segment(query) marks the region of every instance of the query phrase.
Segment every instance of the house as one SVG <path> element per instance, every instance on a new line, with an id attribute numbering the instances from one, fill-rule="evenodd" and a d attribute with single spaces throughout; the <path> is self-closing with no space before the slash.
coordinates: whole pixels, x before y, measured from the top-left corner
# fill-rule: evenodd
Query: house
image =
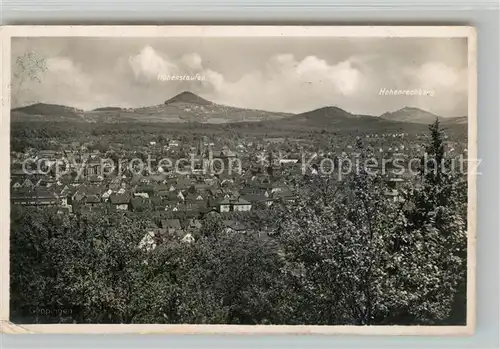
<path id="1" fill-rule="evenodd" d="M 102 194 L 101 198 L 103 202 L 107 202 L 109 198 L 113 192 L 113 190 L 109 189 L 107 190 Z"/>
<path id="2" fill-rule="evenodd" d="M 224 220 L 223 223 L 224 229 L 223 231 L 227 233 L 244 233 L 246 232 L 246 228 L 244 225 L 237 221 L 231 220 Z"/>
<path id="3" fill-rule="evenodd" d="M 195 191 L 199 192 L 200 191 L 205 191 L 210 189 L 211 187 L 211 185 L 207 183 L 196 183 L 192 186 L 194 186 Z"/>
<path id="4" fill-rule="evenodd" d="M 48 188 L 55 184 L 56 184 L 56 180 L 51 178 L 41 178 L 37 183 L 36 185 L 40 187 L 44 187 Z"/>
<path id="5" fill-rule="evenodd" d="M 63 188 L 59 190 L 56 194 L 57 194 L 60 200 L 60 205 L 64 207 L 70 207 L 72 194 L 70 189 L 68 186 L 64 186 Z"/>
<path id="6" fill-rule="evenodd" d="M 192 243 L 196 240 L 195 239 L 191 233 L 188 233 L 183 236 L 185 237 L 182 237 L 181 242 L 188 243 Z"/>
<path id="7" fill-rule="evenodd" d="M 169 189 L 165 190 L 158 188 L 156 188 L 155 191 L 155 195 L 161 197 L 167 197 L 170 193 L 171 191 Z"/>
<path id="8" fill-rule="evenodd" d="M 223 197 L 235 201 L 240 195 L 238 191 L 229 189 L 230 188 L 225 188 L 225 190 L 223 192 Z"/>
<path id="9" fill-rule="evenodd" d="M 212 218 L 216 219 L 220 219 L 221 218 L 221 214 L 215 209 L 213 209 L 206 211 L 203 215 L 203 219 Z"/>
<path id="10" fill-rule="evenodd" d="M 35 186 L 33 182 L 29 179 L 27 179 L 29 178 L 25 179 L 21 185 L 24 188 L 33 188 Z"/>
<path id="11" fill-rule="evenodd" d="M 177 200 L 169 200 L 167 199 L 163 202 L 164 206 L 164 210 L 167 211 L 174 212 L 178 211 L 178 206 L 180 202 Z"/>
<path id="12" fill-rule="evenodd" d="M 191 217 L 198 216 L 196 215 L 200 212 L 200 208 L 195 204 L 183 203 L 185 204 L 180 203 L 182 204 L 178 204 L 174 210 L 175 211 L 182 212 L 188 216 Z"/>
<path id="13" fill-rule="evenodd" d="M 104 179 L 102 175 L 94 175 L 96 174 L 88 176 L 88 180 L 89 182 L 95 184 L 102 183 Z"/>
<path id="14" fill-rule="evenodd" d="M 99 196 L 94 194 L 90 194 L 85 196 L 84 203 L 87 206 L 96 206 L 100 204 L 101 202 L 101 200 Z"/>
<path id="15" fill-rule="evenodd" d="M 202 223 L 197 219 L 191 218 L 193 219 L 189 219 L 186 225 L 185 229 L 188 231 L 195 232 L 200 230 L 202 226 Z"/>
<path id="16" fill-rule="evenodd" d="M 156 240 L 156 235 L 154 231 L 147 231 L 139 243 L 139 248 L 144 250 L 148 252 L 153 250 L 155 249 L 157 245 Z"/>
<path id="17" fill-rule="evenodd" d="M 137 197 L 148 198 L 153 195 L 155 191 L 155 187 L 150 185 L 141 185 L 137 187 L 134 193 L 134 196 Z"/>
<path id="18" fill-rule="evenodd" d="M 225 146 L 221 148 L 223 149 L 214 150 L 212 151 L 213 155 L 213 158 L 217 158 L 226 159 L 235 158 L 236 156 L 237 155 L 226 146 Z"/>
<path id="19" fill-rule="evenodd" d="M 179 240 L 182 242 L 187 243 L 191 243 L 195 241 L 193 234 L 189 232 L 187 233 L 181 229 L 178 229 L 171 228 L 167 229 L 161 229 L 166 233 L 165 235 Z"/>
<path id="20" fill-rule="evenodd" d="M 89 206 L 93 201 L 97 201 L 94 203 L 100 202 L 101 200 L 101 194 L 103 190 L 103 187 L 97 186 L 89 186 L 83 185 L 78 188 L 78 189 L 73 195 L 71 198 L 72 202 L 81 202 L 82 204 L 86 204 L 86 198 L 90 196 Z"/>
<path id="21" fill-rule="evenodd" d="M 231 200 L 228 198 L 223 198 L 223 199 L 219 201 L 216 205 L 219 212 L 230 212 L 231 208 Z"/>
<path id="22" fill-rule="evenodd" d="M 128 195 L 120 194 L 113 194 L 109 196 L 109 201 L 111 204 L 115 209 L 120 211 L 124 211 L 128 210 L 130 199 Z"/>
<path id="23" fill-rule="evenodd" d="M 250 211 L 252 207 L 252 203 L 237 194 L 233 193 L 226 193 L 223 198 L 217 199 L 214 205 L 210 200 L 207 206 L 215 206 L 219 212 L 229 212 L 234 211 L 239 212 L 246 211 Z"/>
<path id="24" fill-rule="evenodd" d="M 52 206 L 58 205 L 59 203 L 58 197 L 52 192 L 47 190 L 43 190 L 35 189 L 34 192 L 34 196 L 36 199 L 36 205 L 40 205 L 45 206 L 45 205 Z"/>
<path id="25" fill-rule="evenodd" d="M 218 197 L 223 196 L 223 190 L 220 188 L 211 188 L 210 190 L 209 188 L 208 194 L 213 197 Z"/>
<path id="26" fill-rule="evenodd" d="M 286 188 L 287 189 L 281 189 L 283 190 L 273 192 L 272 198 L 276 199 L 280 199 L 286 202 L 295 202 L 297 198 L 290 189 Z"/>
<path id="27" fill-rule="evenodd" d="M 167 230 L 172 229 L 176 231 L 178 230 L 182 230 L 181 224 L 179 219 L 168 219 L 166 220 L 162 220 L 160 224 L 163 229 Z"/>
<path id="28" fill-rule="evenodd" d="M 188 193 L 185 197 L 185 201 L 189 203 L 202 203 L 206 200 L 202 194 L 200 193 Z"/>
<path id="29" fill-rule="evenodd" d="M 269 206 L 272 204 L 273 200 L 268 198 L 267 196 L 262 193 L 248 193 L 250 194 L 246 194 L 242 197 L 247 201 L 250 202 L 253 206 L 257 206 L 257 210 L 258 209 L 263 207 L 263 205 Z"/>
<path id="30" fill-rule="evenodd" d="M 176 196 L 177 199 L 181 201 L 184 201 L 185 199 L 184 195 L 183 195 L 182 191 L 179 191 Z"/>
<path id="31" fill-rule="evenodd" d="M 252 207 L 252 204 L 248 201 L 241 197 L 236 200 L 232 202 L 233 210 L 234 211 L 250 211 Z"/>
<path id="32" fill-rule="evenodd" d="M 86 177 L 90 177 L 94 175 L 98 176 L 102 173 L 101 170 L 101 161 L 98 159 L 91 159 L 85 164 L 84 169 L 84 176 Z"/>
<path id="33" fill-rule="evenodd" d="M 143 177 L 139 179 L 139 182 L 144 185 L 150 184 L 152 181 L 153 180 L 149 177 Z"/>
<path id="34" fill-rule="evenodd" d="M 59 204 L 59 200 L 55 193 L 49 191 L 44 188 L 37 188 L 32 190 L 30 189 L 22 188 L 19 190 L 13 190 L 11 194 L 11 203 L 32 206 L 55 206 Z"/>
<path id="35" fill-rule="evenodd" d="M 69 200 L 73 203 L 80 203 L 85 197 L 85 193 L 83 191 L 79 190 L 78 190 L 71 196 L 71 200 Z"/>

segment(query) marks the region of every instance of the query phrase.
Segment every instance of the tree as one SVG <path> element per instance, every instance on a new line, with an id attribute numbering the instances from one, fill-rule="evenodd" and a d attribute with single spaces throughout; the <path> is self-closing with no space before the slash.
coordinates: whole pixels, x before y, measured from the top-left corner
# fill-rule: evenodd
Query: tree
<path id="1" fill-rule="evenodd" d="M 143 310 L 151 307 L 151 299 L 144 293 L 150 290 L 146 285 L 151 279 L 147 277 L 151 271 L 146 253 L 138 247 L 139 242 L 147 230 L 149 222 L 139 219 L 132 220 L 126 216 L 89 214 L 78 217 L 61 216 L 48 210 L 32 208 L 13 218 L 12 243 L 12 272 L 11 293 L 12 317 L 26 323 L 39 321 L 24 311 L 23 305 L 79 309 L 70 316 L 78 323 L 132 323 L 139 316 Z M 49 321 L 62 321 L 56 318 Z"/>
<path id="2" fill-rule="evenodd" d="M 272 242 L 261 241 L 255 235 L 235 234 L 229 234 L 223 233 L 216 238 L 212 237 L 202 238 L 195 243 L 189 251 L 184 269 L 181 273 L 182 294 L 180 299 L 179 308 L 180 317 L 187 323 L 252 324 L 275 324 L 281 322 L 280 313 L 280 299 L 286 291 L 283 287 L 281 268 L 284 260 L 277 254 L 276 248 Z"/>
<path id="3" fill-rule="evenodd" d="M 386 295 L 389 270 L 385 267 L 388 261 L 387 245 L 393 235 L 397 233 L 402 217 L 377 187 L 378 179 L 364 175 L 354 176 L 340 186 L 320 180 L 311 196 L 307 198 L 302 197 L 296 204 L 288 209 L 279 231 L 280 237 L 288 260 L 292 262 L 295 270 L 301 270 L 298 277 L 302 295 L 302 303 L 297 312 L 304 312 L 304 322 L 312 324 L 372 324 L 387 315 L 389 304 Z M 312 305 L 307 311 L 307 304 Z"/>
<path id="4" fill-rule="evenodd" d="M 449 318 L 463 263 L 456 253 L 462 249 L 463 237 L 460 220 L 451 219 L 454 210 L 444 209 L 435 219 L 420 227 L 410 224 L 405 206 L 412 203 L 398 203 L 388 200 L 384 195 L 386 187 L 381 178 L 363 173 L 352 175 L 343 182 L 336 184 L 323 179 L 316 179 L 314 190 L 307 196 L 302 195 L 295 205 L 287 207 L 279 225 L 279 237 L 291 270 L 295 270 L 293 278 L 298 289 L 294 309 L 298 317 L 302 316 L 305 323 L 316 324 L 356 324 L 360 325 L 417 324 L 441 323 Z"/>
<path id="5" fill-rule="evenodd" d="M 202 226 L 200 230 L 200 235 L 203 236 L 208 237 L 212 236 L 212 237 L 220 235 L 224 227 L 223 224 L 222 220 L 219 214 L 215 213 L 210 213 L 206 215 L 202 221 Z"/>
<path id="6" fill-rule="evenodd" d="M 41 75 L 48 69 L 46 59 L 34 52 L 27 52 L 22 55 L 17 57 L 13 68 L 12 91 L 11 90 L 12 105 L 16 106 L 21 102 L 20 95 L 25 91 L 26 83 L 33 82 L 41 83 Z"/>
<path id="7" fill-rule="evenodd" d="M 465 305 L 467 258 L 467 177 L 462 173 L 457 172 L 452 159 L 445 157 L 444 131 L 441 127 L 438 118 L 430 127 L 430 141 L 426 148 L 426 154 L 422 157 L 419 172 L 421 185 L 415 188 L 409 188 L 406 195 L 408 203 L 405 210 L 405 215 L 408 220 L 407 230 L 423 232 L 427 250 L 435 253 L 435 267 L 441 271 L 440 282 L 449 285 L 448 297 L 441 300 L 441 307 L 445 307 L 443 311 L 443 320 L 461 323 L 465 321 L 466 303 Z M 453 304 L 453 320 L 447 317 Z M 429 250 L 429 246 L 433 246 L 434 250 Z"/>

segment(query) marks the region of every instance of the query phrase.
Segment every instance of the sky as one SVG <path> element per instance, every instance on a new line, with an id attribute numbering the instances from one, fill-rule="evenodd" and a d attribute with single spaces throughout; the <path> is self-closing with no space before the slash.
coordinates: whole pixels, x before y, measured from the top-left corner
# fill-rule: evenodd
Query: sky
<path id="1" fill-rule="evenodd" d="M 467 42 L 465 38 L 371 38 L 293 37 L 140 38 L 40 37 L 12 38 L 12 107 L 41 102 L 65 105 L 86 110 L 107 106 L 134 107 L 157 105 L 184 91 L 189 91 L 213 102 L 232 106 L 273 111 L 299 113 L 327 106 L 336 106 L 356 114 L 378 115 L 408 106 L 420 108 L 445 117 L 467 115 Z M 30 61 L 22 68 L 16 64 L 18 58 L 28 53 L 46 62 L 46 71 L 28 74 Z M 383 88 L 433 91 L 433 95 L 417 96 L 390 96 L 378 94 Z M 157 76 L 186 75 L 196 77 L 196 73 L 205 80 L 182 81 L 162 80 Z"/>

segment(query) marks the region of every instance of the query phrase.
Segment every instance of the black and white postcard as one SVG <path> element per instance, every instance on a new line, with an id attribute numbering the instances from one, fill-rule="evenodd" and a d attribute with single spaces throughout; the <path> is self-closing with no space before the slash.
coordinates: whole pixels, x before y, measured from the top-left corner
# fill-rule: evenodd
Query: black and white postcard
<path id="1" fill-rule="evenodd" d="M 477 148 L 476 33 L 474 27 L 331 26 L 14 26 L 2 28 L 2 92 L 1 159 L 5 169 L 1 175 L 1 331 L 12 333 L 246 333 L 421 334 L 472 334 L 475 326 L 475 268 Z"/>

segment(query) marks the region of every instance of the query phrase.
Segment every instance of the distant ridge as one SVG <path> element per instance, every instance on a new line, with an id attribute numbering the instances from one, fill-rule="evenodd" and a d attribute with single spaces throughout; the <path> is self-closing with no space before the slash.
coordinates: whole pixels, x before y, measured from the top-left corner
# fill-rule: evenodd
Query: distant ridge
<path id="1" fill-rule="evenodd" d="M 282 120 L 265 123 L 269 127 L 279 127 L 285 129 L 295 129 L 300 128 L 304 129 L 337 131 L 335 130 L 348 130 L 352 131 L 367 130 L 373 131 L 386 129 L 401 130 L 407 123 L 390 121 L 369 115 L 354 114 L 335 106 L 328 106 L 291 116 Z"/>
<path id="2" fill-rule="evenodd" d="M 442 118 L 441 121 L 446 124 L 458 124 L 456 125 L 463 124 L 467 124 L 468 122 L 468 116 L 460 116 L 458 117 L 446 118 Z"/>
<path id="3" fill-rule="evenodd" d="M 380 114 L 380 118 L 393 121 L 407 122 L 425 124 L 429 124 L 433 122 L 437 119 L 441 120 L 445 118 L 436 115 L 427 111 L 414 107 L 408 107 L 408 106 L 393 112 L 387 112 L 381 115 Z"/>
<path id="4" fill-rule="evenodd" d="M 70 114 L 72 115 L 84 112 L 83 110 L 71 107 L 60 105 L 55 104 L 39 103 L 26 106 L 12 109 L 12 111 L 21 112 L 25 114 L 36 115 L 48 115 L 50 114 L 60 116 L 64 116 Z"/>
<path id="5" fill-rule="evenodd" d="M 340 119 L 353 118 L 357 118 L 361 116 L 359 116 L 348 112 L 338 107 L 334 106 L 328 106 L 320 108 L 314 110 L 298 114 L 292 117 L 292 119 L 297 120 L 306 120 L 318 122 L 331 122 Z"/>
<path id="6" fill-rule="evenodd" d="M 118 107 L 103 107 L 99 108 L 93 109 L 93 111 L 119 111 L 124 110 L 124 108 Z"/>
<path id="7" fill-rule="evenodd" d="M 367 130 L 400 129 L 408 127 L 416 127 L 416 123 L 426 127 L 438 118 L 448 126 L 467 126 L 467 116 L 452 118 L 444 118 L 418 108 L 406 107 L 394 112 L 388 112 L 378 116 L 353 114 L 336 106 L 327 106 L 298 114 L 283 113 L 227 106 L 209 101 L 191 92 L 185 91 L 167 100 L 162 104 L 135 108 L 122 108 L 114 106 L 96 108 L 91 111 L 84 111 L 80 109 L 54 104 L 38 103 L 28 106 L 11 109 L 11 121 L 65 121 L 93 123 L 204 123 L 208 124 L 259 123 L 261 127 L 267 127 L 285 129 L 301 128 L 319 130 Z"/>
<path id="8" fill-rule="evenodd" d="M 185 91 L 174 96 L 161 104 L 135 108 L 122 108 L 114 106 L 102 107 L 89 111 L 64 106 L 45 104 L 41 103 L 11 110 L 12 121 L 30 121 L 34 120 L 41 121 L 73 121 L 93 123 L 132 123 L 136 122 L 147 123 L 210 123 L 217 124 L 247 122 L 257 122 L 282 119 L 294 114 L 234 107 L 218 104 L 207 100 L 191 92 Z"/>

